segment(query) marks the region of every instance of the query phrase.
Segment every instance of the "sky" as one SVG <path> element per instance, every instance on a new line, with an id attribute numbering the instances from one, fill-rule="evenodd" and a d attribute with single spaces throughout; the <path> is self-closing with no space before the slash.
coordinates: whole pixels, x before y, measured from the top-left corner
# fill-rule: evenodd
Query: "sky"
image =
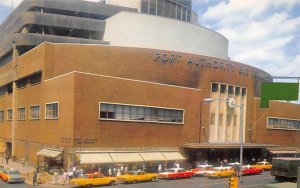
<path id="1" fill-rule="evenodd" d="M 229 41 L 229 55 L 230 59 L 236 61 L 256 67 L 265 71 L 273 76 L 279 76 L 300 77 L 300 0 L 193 0 L 193 10 L 199 15 L 198 23 L 203 26 L 216 31 L 226 37 Z M 12 9 L 12 0 L 0 0 L 0 24 L 8 15 Z M 16 7 L 22 0 L 13 0 L 13 7 Z M 294 79 L 292 80 L 283 80 L 287 82 L 295 82 L 298 80 Z M 99 1 L 97 0 L 89 0 L 92 1 Z"/>

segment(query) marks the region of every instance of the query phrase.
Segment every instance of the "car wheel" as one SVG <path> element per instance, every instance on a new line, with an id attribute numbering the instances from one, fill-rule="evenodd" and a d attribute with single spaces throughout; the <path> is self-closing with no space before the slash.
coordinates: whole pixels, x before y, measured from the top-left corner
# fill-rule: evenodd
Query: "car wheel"
<path id="1" fill-rule="evenodd" d="M 152 177 L 151 180 L 153 182 L 157 181 L 156 180 L 156 177 Z"/>
<path id="2" fill-rule="evenodd" d="M 133 184 L 137 183 L 137 180 L 133 180 L 132 182 Z"/>
<path id="3" fill-rule="evenodd" d="M 112 186 L 116 184 L 116 182 L 114 181 L 112 181 L 108 184 Z"/>
<path id="4" fill-rule="evenodd" d="M 218 175 L 218 179 L 222 178 L 220 177 L 222 176 Z"/>
<path id="5" fill-rule="evenodd" d="M 92 184 L 88 184 L 87 187 L 90 188 L 92 187 Z"/>

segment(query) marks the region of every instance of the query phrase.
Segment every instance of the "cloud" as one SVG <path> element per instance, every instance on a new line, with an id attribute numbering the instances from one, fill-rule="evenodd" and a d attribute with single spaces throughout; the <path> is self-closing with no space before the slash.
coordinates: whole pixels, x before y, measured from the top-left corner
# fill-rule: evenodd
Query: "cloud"
<path id="1" fill-rule="evenodd" d="M 223 35 L 229 39 L 229 55 L 231 59 L 262 69 L 273 75 L 300 76 L 299 64 L 300 66 L 298 55 L 300 54 L 299 50 L 300 36 L 300 18 L 299 13 L 292 15 L 292 11 L 298 7 L 299 9 L 300 1 L 296 0 L 253 0 L 249 1 L 239 0 L 231 0 L 227 1 L 223 1 L 213 5 L 209 5 L 207 9 L 199 15 L 201 24 L 207 26 Z M 296 49 L 290 44 L 297 44 Z"/>

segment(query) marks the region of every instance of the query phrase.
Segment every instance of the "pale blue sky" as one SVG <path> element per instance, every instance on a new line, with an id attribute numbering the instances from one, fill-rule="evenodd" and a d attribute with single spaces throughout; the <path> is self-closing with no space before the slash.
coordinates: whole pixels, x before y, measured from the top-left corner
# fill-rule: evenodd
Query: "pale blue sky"
<path id="1" fill-rule="evenodd" d="M 300 0 L 227 0 L 223 1 L 219 0 L 193 0 L 193 9 L 199 14 L 199 24 L 214 30 L 225 36 L 229 41 L 229 56 L 232 60 L 244 63 L 261 69 L 269 73 L 274 76 L 300 76 Z M 12 0 L 0 0 L 0 23 L 4 20 L 11 11 Z M 14 8 L 22 1 L 20 0 L 13 0 Z"/>

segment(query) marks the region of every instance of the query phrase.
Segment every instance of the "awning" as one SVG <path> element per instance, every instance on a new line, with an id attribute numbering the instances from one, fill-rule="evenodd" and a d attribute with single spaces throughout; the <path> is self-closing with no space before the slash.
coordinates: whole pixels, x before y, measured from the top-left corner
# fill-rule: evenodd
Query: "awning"
<path id="1" fill-rule="evenodd" d="M 297 152 L 295 151 L 272 151 L 271 149 L 270 153 L 275 154 L 297 154 Z"/>
<path id="2" fill-rule="evenodd" d="M 165 161 L 166 159 L 161 152 L 143 152 L 145 153 L 140 153 L 140 154 L 144 160 L 145 161 Z"/>
<path id="3" fill-rule="evenodd" d="M 80 160 L 81 164 L 85 164 L 100 163 L 98 164 L 103 163 L 113 163 L 113 161 L 109 154 L 107 153 L 80 153 Z"/>
<path id="4" fill-rule="evenodd" d="M 52 157 L 52 158 L 56 157 L 62 153 L 62 150 L 48 149 L 45 148 L 43 149 L 38 152 L 37 151 L 37 155 L 45 156 L 48 157 Z"/>
<path id="5" fill-rule="evenodd" d="M 110 155 L 112 159 L 115 163 L 119 163 L 134 162 L 144 162 L 144 161 L 140 154 L 138 153 L 129 153 L 123 152 L 125 153 L 121 152 L 123 153 L 110 153 Z"/>
<path id="6" fill-rule="evenodd" d="M 187 143 L 182 146 L 186 148 L 203 149 L 227 149 L 240 148 L 240 143 Z M 267 144 L 249 143 L 243 143 L 243 148 L 275 148 L 280 146 L 272 144 Z"/>
<path id="7" fill-rule="evenodd" d="M 162 152 L 162 153 L 166 159 L 167 160 L 185 160 L 185 158 L 178 152 Z"/>

